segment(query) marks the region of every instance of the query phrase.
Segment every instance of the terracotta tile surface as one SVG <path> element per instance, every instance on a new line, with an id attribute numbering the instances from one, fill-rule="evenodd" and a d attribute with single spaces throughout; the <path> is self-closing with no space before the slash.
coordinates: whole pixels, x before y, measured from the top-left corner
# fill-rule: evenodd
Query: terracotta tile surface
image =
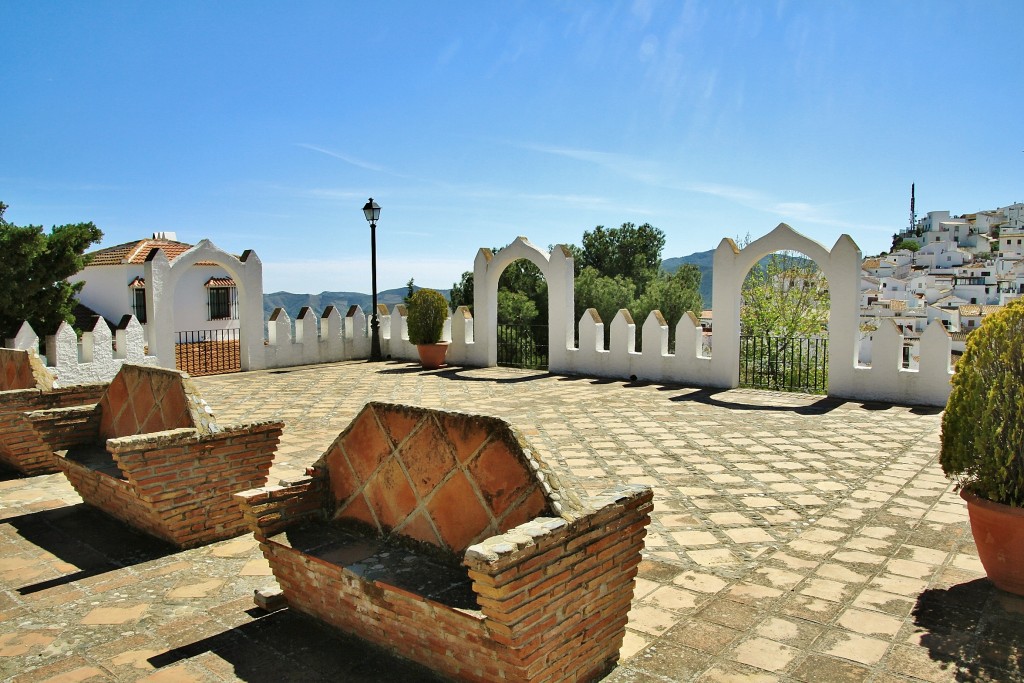
<path id="1" fill-rule="evenodd" d="M 403 462 L 418 496 L 424 498 L 452 471 L 457 463 L 448 442 L 442 435 L 434 420 L 428 417 L 419 422 L 417 429 L 396 451 Z"/>
<path id="2" fill-rule="evenodd" d="M 465 475 L 460 471 L 454 474 L 436 493 L 428 504 L 427 509 L 447 548 L 460 553 L 473 542 L 482 536 L 482 532 L 487 529 L 490 518 L 474 491 Z"/>
<path id="3" fill-rule="evenodd" d="M 492 441 L 484 447 L 468 467 L 469 471 L 474 478 L 481 493 L 495 516 L 503 515 L 508 508 L 534 481 L 528 469 L 509 448 L 503 441 Z"/>
<path id="4" fill-rule="evenodd" d="M 417 502 L 416 495 L 398 458 L 391 457 L 386 460 L 364 490 L 364 494 L 377 519 L 384 530 L 391 530 L 397 526 L 415 509 Z"/>
<path id="5" fill-rule="evenodd" d="M 369 477 L 391 451 L 391 446 L 372 412 L 367 412 L 362 415 L 359 420 L 354 423 L 341 441 L 344 453 L 361 482 L 365 483 Z"/>

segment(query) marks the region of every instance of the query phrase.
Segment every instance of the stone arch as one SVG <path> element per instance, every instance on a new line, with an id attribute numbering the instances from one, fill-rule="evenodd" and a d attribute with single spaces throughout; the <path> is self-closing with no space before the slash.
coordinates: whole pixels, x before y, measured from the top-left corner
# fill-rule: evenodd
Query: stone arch
<path id="1" fill-rule="evenodd" d="M 842 393 L 852 378 L 855 364 L 859 313 L 858 299 L 861 251 L 849 235 L 842 233 L 831 250 L 799 233 L 785 223 L 781 223 L 773 230 L 741 250 L 730 238 L 723 239 L 715 251 L 713 276 L 712 307 L 714 317 L 712 363 L 713 385 L 731 389 L 739 384 L 738 358 L 740 341 L 740 304 L 743 281 L 751 268 L 763 257 L 777 251 L 798 251 L 812 259 L 824 273 L 829 285 L 831 313 L 828 328 L 829 352 L 829 394 Z"/>
<path id="2" fill-rule="evenodd" d="M 568 349 L 574 345 L 572 318 L 574 306 L 574 279 L 573 260 L 569 249 L 563 245 L 556 245 L 550 253 L 546 253 L 521 235 L 496 254 L 490 249 L 480 248 L 474 264 L 474 325 L 475 331 L 471 363 L 491 367 L 497 365 L 497 292 L 501 275 L 510 264 L 523 258 L 537 266 L 548 284 L 548 322 L 550 334 L 549 367 L 556 368 L 565 366 Z M 483 329 L 475 327 L 482 324 Z"/>
<path id="3" fill-rule="evenodd" d="M 155 250 L 147 256 L 145 266 L 147 309 L 150 313 L 151 346 L 155 346 L 155 352 L 163 366 L 174 368 L 174 295 L 179 281 L 192 265 L 202 262 L 212 262 L 225 269 L 235 282 L 238 289 L 240 354 L 241 370 L 252 370 L 265 368 L 265 355 L 263 349 L 262 263 L 253 250 L 247 250 L 239 257 L 224 251 L 207 239 L 203 239 L 170 263 L 162 250 Z"/>

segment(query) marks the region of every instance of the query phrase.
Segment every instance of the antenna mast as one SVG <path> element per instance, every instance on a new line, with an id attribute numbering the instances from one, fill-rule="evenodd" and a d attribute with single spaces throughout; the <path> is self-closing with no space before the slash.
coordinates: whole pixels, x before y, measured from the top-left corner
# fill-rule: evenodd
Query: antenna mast
<path id="1" fill-rule="evenodd" d="M 915 231 L 916 223 L 915 198 L 915 185 L 916 184 L 912 183 L 911 191 L 910 206 L 910 217 L 909 230 L 911 234 Z"/>

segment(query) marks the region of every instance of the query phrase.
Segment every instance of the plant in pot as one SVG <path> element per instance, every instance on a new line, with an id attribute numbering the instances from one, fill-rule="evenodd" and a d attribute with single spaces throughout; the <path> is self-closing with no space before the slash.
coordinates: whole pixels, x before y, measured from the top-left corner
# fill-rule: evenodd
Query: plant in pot
<path id="1" fill-rule="evenodd" d="M 444 363 L 449 342 L 441 340 L 444 324 L 448 314 L 448 303 L 440 293 L 431 289 L 420 289 L 410 297 L 407 323 L 410 342 L 416 345 L 423 369 L 437 369 Z"/>
<path id="2" fill-rule="evenodd" d="M 1018 299 L 986 318 L 983 325 L 968 337 L 964 354 L 959 361 L 942 423 L 940 463 L 946 476 L 955 480 L 961 496 L 967 502 L 972 531 L 981 561 L 990 579 L 999 589 L 1024 596 L 1024 299 Z"/>

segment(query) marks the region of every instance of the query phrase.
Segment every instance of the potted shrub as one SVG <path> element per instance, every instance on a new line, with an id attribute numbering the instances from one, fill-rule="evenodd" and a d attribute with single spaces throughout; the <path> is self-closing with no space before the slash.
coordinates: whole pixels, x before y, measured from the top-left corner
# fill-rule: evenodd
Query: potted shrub
<path id="1" fill-rule="evenodd" d="M 424 369 L 435 369 L 443 365 L 449 342 L 441 340 L 444 324 L 448 314 L 448 303 L 441 293 L 431 289 L 420 289 L 409 298 L 408 327 L 409 341 L 417 346 L 421 364 Z"/>
<path id="2" fill-rule="evenodd" d="M 952 383 L 953 387 L 943 418 L 940 463 L 945 474 L 956 481 L 961 496 L 967 502 L 972 531 L 981 561 L 989 577 L 998 588 L 1024 596 L 1024 433 L 1024 299 L 1018 299 L 984 320 L 984 324 L 970 335 Z"/>

